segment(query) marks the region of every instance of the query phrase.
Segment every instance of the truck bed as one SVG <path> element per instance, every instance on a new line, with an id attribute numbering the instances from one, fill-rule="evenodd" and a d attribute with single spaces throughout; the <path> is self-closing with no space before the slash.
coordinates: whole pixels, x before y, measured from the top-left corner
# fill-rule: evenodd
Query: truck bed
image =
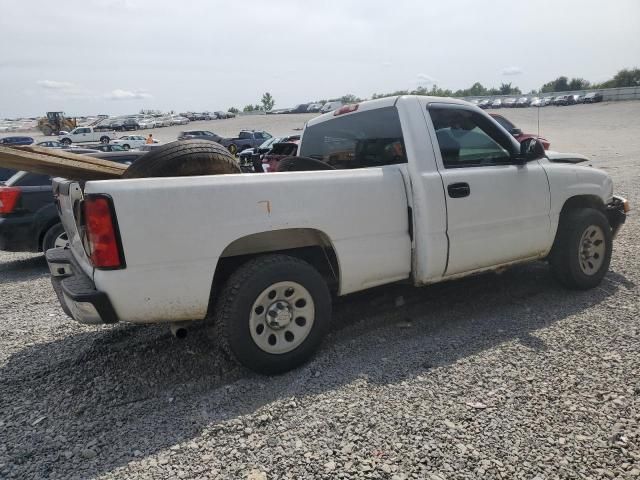
<path id="1" fill-rule="evenodd" d="M 239 254 L 238 244 L 256 234 L 279 231 L 286 235 L 298 235 L 307 231 L 318 232 L 326 238 L 335 251 L 339 266 L 340 295 L 411 276 L 411 246 L 407 210 L 407 195 L 400 165 L 376 170 L 370 169 L 321 172 L 295 172 L 270 175 L 253 174 L 95 181 L 86 183 L 84 193 L 106 193 L 113 198 L 127 269 L 111 271 L 92 271 L 96 288 L 109 294 L 119 319 L 133 322 L 190 320 L 205 318 L 214 274 L 219 258 Z M 85 272 L 91 271 L 79 241 L 72 242 L 74 256 Z M 61 198 L 66 229 L 75 229 L 75 222 L 71 217 L 70 199 Z"/>

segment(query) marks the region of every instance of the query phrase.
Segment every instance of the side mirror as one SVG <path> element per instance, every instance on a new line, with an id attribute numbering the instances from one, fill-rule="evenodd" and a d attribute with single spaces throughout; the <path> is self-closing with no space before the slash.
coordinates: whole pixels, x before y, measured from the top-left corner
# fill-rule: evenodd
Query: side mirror
<path id="1" fill-rule="evenodd" d="M 536 138 L 528 138 L 521 142 L 520 147 L 520 152 L 519 159 L 522 164 L 531 161 L 537 160 L 545 157 L 545 152 L 544 147 L 540 141 Z"/>
<path id="2" fill-rule="evenodd" d="M 510 133 L 514 136 L 522 134 L 522 130 L 518 128 L 512 128 L 510 131 Z"/>

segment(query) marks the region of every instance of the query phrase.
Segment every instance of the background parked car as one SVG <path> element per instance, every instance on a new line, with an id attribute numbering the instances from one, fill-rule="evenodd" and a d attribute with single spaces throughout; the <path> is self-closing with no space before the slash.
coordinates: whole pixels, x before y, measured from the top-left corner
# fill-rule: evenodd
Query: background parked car
<path id="1" fill-rule="evenodd" d="M 238 155 L 241 166 L 244 164 L 251 164 L 255 158 L 260 158 L 264 154 L 268 152 L 273 144 L 279 142 L 284 137 L 271 137 L 258 146 L 241 150 Z"/>
<path id="2" fill-rule="evenodd" d="M 265 154 L 262 160 L 262 170 L 265 172 L 276 172 L 278 164 L 283 158 L 296 155 L 298 150 L 299 139 L 286 142 L 275 143 L 269 152 Z"/>
<path id="3" fill-rule="evenodd" d="M 222 137 L 210 131 L 194 130 L 184 131 L 180 133 L 177 139 L 179 140 L 198 139 L 211 141 L 219 143 L 222 139 Z"/>
<path id="4" fill-rule="evenodd" d="M 553 96 L 547 96 L 549 97 L 544 97 L 542 100 L 542 106 L 547 106 L 553 104 L 554 98 Z"/>
<path id="5" fill-rule="evenodd" d="M 561 96 L 556 96 L 553 102 L 554 105 L 559 106 L 565 106 L 569 105 L 568 100 L 568 95 L 559 95 Z"/>
<path id="6" fill-rule="evenodd" d="M 140 129 L 148 129 L 155 128 L 155 120 L 152 118 L 143 118 L 138 121 Z"/>
<path id="7" fill-rule="evenodd" d="M 49 148 L 54 148 L 67 149 L 72 148 L 69 146 L 61 143 L 61 142 L 54 140 L 50 140 L 46 141 L 39 142 L 35 145 L 37 146 Z"/>
<path id="8" fill-rule="evenodd" d="M 577 94 L 570 96 L 573 97 L 574 104 L 579 104 L 584 103 L 584 97 L 581 95 Z"/>
<path id="9" fill-rule="evenodd" d="M 217 142 L 225 147 L 234 155 L 239 151 L 261 145 L 263 143 L 272 137 L 272 135 L 264 131 L 243 130 L 239 132 L 238 137 L 230 138 L 224 138 Z"/>
<path id="10" fill-rule="evenodd" d="M 603 96 L 601 92 L 590 92 L 585 95 L 584 99 L 584 103 L 595 103 L 602 102 L 603 100 Z"/>
<path id="11" fill-rule="evenodd" d="M 50 176 L 21 171 L 12 175 L 4 184 L 0 184 L 0 250 L 34 252 L 45 251 L 56 246 L 65 246 L 68 241 L 66 234 L 61 224 L 57 209 L 53 199 Z M 130 164 L 142 156 L 146 152 L 120 152 L 106 153 L 94 151 L 85 155 L 121 163 Z"/>
<path id="12" fill-rule="evenodd" d="M 0 187 L 2 186 L 4 182 L 13 176 L 17 171 L 15 170 L 2 167 L 0 167 Z"/>
<path id="13" fill-rule="evenodd" d="M 478 107 L 482 109 L 486 109 L 490 108 L 491 104 L 491 101 L 488 99 L 484 99 L 478 103 Z"/>
<path id="14" fill-rule="evenodd" d="M 137 120 L 132 118 L 127 118 L 129 119 L 125 119 L 122 123 L 122 130 L 125 131 L 137 130 L 141 128 Z"/>
<path id="15" fill-rule="evenodd" d="M 187 118 L 180 116 L 172 116 L 171 119 L 171 124 L 174 125 L 184 125 L 189 123 L 189 121 Z M 207 119 L 211 119 L 210 118 L 207 114 L 206 117 Z"/>
<path id="16" fill-rule="evenodd" d="M 527 97 L 520 97 L 516 102 L 515 106 L 519 108 L 529 107 L 531 103 L 531 100 Z"/>
<path id="17" fill-rule="evenodd" d="M 488 114 L 495 120 L 517 140 L 521 143 L 526 140 L 530 138 L 535 138 L 540 140 L 546 151 L 550 146 L 550 142 L 544 138 L 533 134 L 528 133 L 524 133 L 504 116 L 493 113 Z"/>
<path id="18" fill-rule="evenodd" d="M 111 142 L 111 145 L 115 145 L 122 146 L 126 150 L 132 149 L 136 149 L 147 143 L 146 142 L 146 138 L 140 135 L 127 135 L 119 138 Z"/>
<path id="19" fill-rule="evenodd" d="M 126 148 L 121 145 L 115 145 L 111 143 L 107 144 L 101 144 L 89 147 L 92 149 L 96 151 L 105 152 L 124 152 L 128 150 L 129 149 L 124 149 Z"/>
<path id="20" fill-rule="evenodd" d="M 318 103 L 312 103 L 308 105 L 307 112 L 312 113 L 319 112 L 322 107 L 322 104 Z"/>
<path id="21" fill-rule="evenodd" d="M 512 108 L 516 106 L 516 102 L 517 102 L 516 98 L 510 97 L 505 99 L 502 102 L 502 107 L 507 108 Z"/>
<path id="22" fill-rule="evenodd" d="M 325 113 L 330 112 L 339 108 L 344 105 L 342 101 L 331 101 L 333 102 L 328 102 L 324 104 L 320 111 L 320 113 Z"/>
<path id="23" fill-rule="evenodd" d="M 497 109 L 502 107 L 502 100 L 500 99 L 496 99 L 492 101 L 491 106 L 492 109 Z"/>
<path id="24" fill-rule="evenodd" d="M 536 97 L 535 97 L 531 99 L 530 106 L 533 107 L 542 107 L 543 105 L 543 99 Z"/>
<path id="25" fill-rule="evenodd" d="M 6 146 L 29 145 L 33 144 L 35 140 L 31 137 L 25 136 L 12 136 L 8 137 L 0 138 L 0 144 Z"/>

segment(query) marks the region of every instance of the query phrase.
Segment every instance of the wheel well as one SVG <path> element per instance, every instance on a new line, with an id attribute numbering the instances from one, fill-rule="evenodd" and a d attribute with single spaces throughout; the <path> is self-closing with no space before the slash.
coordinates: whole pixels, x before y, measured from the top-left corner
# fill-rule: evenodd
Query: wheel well
<path id="1" fill-rule="evenodd" d="M 43 250 L 43 241 L 45 236 L 50 229 L 56 225 L 61 223 L 59 219 L 55 219 L 47 223 L 44 228 L 41 229 L 38 236 L 38 242 L 37 246 L 39 252 Z"/>
<path id="2" fill-rule="evenodd" d="M 215 305 L 216 295 L 233 272 L 243 264 L 258 256 L 270 254 L 282 254 L 292 256 L 304 260 L 315 268 L 325 279 L 331 292 L 335 294 L 339 289 L 340 275 L 338 259 L 334 248 L 328 236 L 318 230 L 308 229 L 284 229 L 249 235 L 232 242 L 222 253 L 218 262 L 214 275 L 210 297 L 208 310 L 211 314 Z"/>
<path id="3" fill-rule="evenodd" d="M 595 195 L 581 195 L 572 197 L 566 200 L 563 206 L 561 211 L 560 216 L 561 217 L 569 211 L 572 210 L 584 208 L 592 208 L 605 212 L 606 208 L 601 198 Z"/>

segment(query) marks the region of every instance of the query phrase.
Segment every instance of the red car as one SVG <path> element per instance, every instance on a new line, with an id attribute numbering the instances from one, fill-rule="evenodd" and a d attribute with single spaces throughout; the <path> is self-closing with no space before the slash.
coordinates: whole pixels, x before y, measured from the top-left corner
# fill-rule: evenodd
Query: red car
<path id="1" fill-rule="evenodd" d="M 520 142 L 530 138 L 536 138 L 541 141 L 543 145 L 545 150 L 548 150 L 550 146 L 550 142 L 544 138 L 536 135 L 528 133 L 524 133 L 512 123 L 503 116 L 498 114 L 490 113 L 489 115 L 511 134 Z"/>
<path id="2" fill-rule="evenodd" d="M 296 155 L 298 150 L 299 139 L 298 139 L 285 142 L 275 143 L 270 151 L 264 155 L 262 162 L 263 172 L 272 172 L 276 171 L 279 161 L 287 157 Z"/>

